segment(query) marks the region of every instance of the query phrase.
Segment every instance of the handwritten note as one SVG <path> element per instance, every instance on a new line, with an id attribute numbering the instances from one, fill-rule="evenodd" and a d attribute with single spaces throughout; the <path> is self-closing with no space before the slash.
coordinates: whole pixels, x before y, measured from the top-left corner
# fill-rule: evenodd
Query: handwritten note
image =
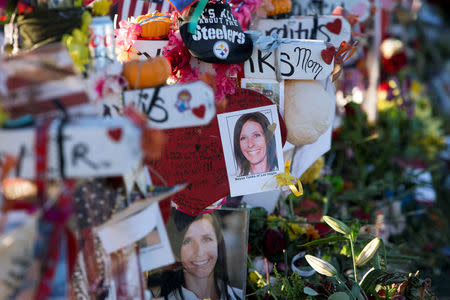
<path id="1" fill-rule="evenodd" d="M 274 52 L 264 52 L 255 48 L 250 59 L 245 62 L 244 69 L 246 78 L 259 78 L 276 79 L 276 69 L 280 67 L 282 79 L 291 79 L 318 80 L 327 78 L 331 73 L 334 67 L 334 51 L 327 49 L 325 41 L 299 40 L 294 40 L 290 43 L 284 43 L 279 47 L 280 55 L 279 62 L 276 62 Z"/>
<path id="2" fill-rule="evenodd" d="M 87 118 L 68 123 L 62 130 L 62 154 L 58 142 L 58 129 L 60 121 L 56 119 L 49 128 L 48 178 L 59 178 L 62 170 L 67 177 L 77 178 L 91 176 L 96 177 L 119 176 L 138 166 L 142 159 L 141 146 L 141 131 L 127 119 L 123 118 L 109 119 Z M 0 130 L 0 140 L 5 142 L 0 143 L 0 158 L 5 155 L 13 155 L 19 160 L 16 169 L 11 171 L 12 175 L 31 179 L 35 177 L 35 133 L 33 128 L 6 130 Z M 64 162 L 62 167 L 60 161 Z"/>
<path id="3" fill-rule="evenodd" d="M 345 18 L 338 16 L 320 16 L 316 19 L 312 16 L 303 16 L 299 17 L 292 17 L 288 19 L 282 19 L 278 20 L 270 19 L 260 19 L 256 22 L 255 29 L 260 31 L 266 35 L 270 35 L 273 33 L 277 33 L 281 38 L 300 39 L 305 39 L 322 40 L 330 43 L 337 48 L 339 47 L 342 41 L 349 41 L 351 37 L 351 26 Z"/>
<path id="4" fill-rule="evenodd" d="M 138 55 L 140 60 L 144 60 L 156 57 L 162 55 L 163 48 L 167 46 L 169 41 L 167 40 L 143 40 L 137 39 L 134 46 L 137 51 L 138 51 Z"/>
<path id="5" fill-rule="evenodd" d="M 123 94 L 123 101 L 125 106 L 132 105 L 144 113 L 147 117 L 152 127 L 163 129 L 168 129 L 182 127 L 202 126 L 208 124 L 215 115 L 214 92 L 208 85 L 201 81 L 198 81 L 189 83 L 165 86 L 158 88 L 125 91 Z"/>

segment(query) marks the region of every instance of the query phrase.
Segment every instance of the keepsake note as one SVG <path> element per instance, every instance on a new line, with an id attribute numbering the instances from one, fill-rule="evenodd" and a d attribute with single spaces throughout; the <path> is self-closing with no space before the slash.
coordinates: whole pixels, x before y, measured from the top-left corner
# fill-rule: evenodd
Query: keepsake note
<path id="1" fill-rule="evenodd" d="M 166 129 L 207 125 L 215 115 L 214 92 L 207 84 L 201 81 L 197 81 L 184 84 L 169 85 L 161 87 L 137 90 L 129 90 L 123 92 L 123 98 L 124 106 L 132 105 L 147 116 L 149 122 L 152 127 L 162 129 Z"/>
<path id="2" fill-rule="evenodd" d="M 125 118 L 104 119 L 100 118 L 82 118 L 64 125 L 60 132 L 62 138 L 58 140 L 60 120 L 53 121 L 49 129 L 48 178 L 59 178 L 63 172 L 66 177 L 78 178 L 91 176 L 96 177 L 120 176 L 137 167 L 141 162 L 142 157 L 141 146 L 141 131 Z M 0 140 L 5 142 L 0 143 L 0 158 L 4 155 L 11 155 L 17 158 L 18 163 L 15 169 L 9 175 L 31 179 L 35 178 L 35 128 L 26 128 L 24 129 L 0 129 Z M 61 140 L 61 146 L 57 141 Z"/>
<path id="3" fill-rule="evenodd" d="M 305 39 L 320 40 L 331 43 L 334 47 L 339 48 L 342 41 L 348 42 L 351 38 L 351 27 L 349 23 L 345 18 L 338 16 L 320 16 L 316 17 L 312 16 L 299 16 L 286 19 L 260 19 L 256 22 L 255 29 L 270 37 L 271 33 L 277 33 L 281 38 L 298 39 Z"/>
<path id="4" fill-rule="evenodd" d="M 245 77 L 250 78 L 254 78 L 277 79 L 277 68 L 280 71 L 281 79 L 289 79 L 318 80 L 325 79 L 332 73 L 334 66 L 334 59 L 335 49 L 327 46 L 326 42 L 322 41 L 306 40 L 291 40 L 283 42 L 276 51 L 279 51 L 279 60 L 276 59 L 275 51 L 267 52 L 254 48 L 252 56 L 244 64 Z"/>
<path id="5" fill-rule="evenodd" d="M 281 139 L 280 124 L 276 105 L 269 105 L 256 108 L 220 114 L 217 116 L 222 143 L 230 189 L 230 193 L 232 197 L 276 189 L 277 187 L 274 181 L 270 179 L 275 175 L 283 172 L 284 165 Z"/>

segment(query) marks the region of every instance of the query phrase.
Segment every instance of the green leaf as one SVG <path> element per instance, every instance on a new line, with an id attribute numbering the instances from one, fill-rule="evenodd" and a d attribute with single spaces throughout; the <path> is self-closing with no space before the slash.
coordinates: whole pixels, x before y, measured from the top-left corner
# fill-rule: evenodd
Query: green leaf
<path id="1" fill-rule="evenodd" d="M 313 246 L 330 243 L 331 242 L 335 242 L 340 241 L 347 240 L 345 237 L 341 236 L 333 236 L 326 238 L 322 239 L 318 239 L 298 246 L 300 247 Z"/>
<path id="2" fill-rule="evenodd" d="M 400 283 L 408 279 L 408 274 L 395 272 L 395 273 L 388 272 L 384 270 L 371 268 L 365 275 L 360 283 L 360 286 L 364 292 L 368 295 L 375 295 L 376 293 L 375 289 L 378 284 L 384 286 L 389 285 L 395 283 Z"/>
<path id="3" fill-rule="evenodd" d="M 328 300 L 350 300 L 350 298 L 346 293 L 342 292 L 337 292 L 333 294 L 328 297 Z"/>
<path id="4" fill-rule="evenodd" d="M 315 296 L 319 295 L 316 291 L 309 287 L 305 287 L 303 291 L 306 294 L 311 296 Z"/>

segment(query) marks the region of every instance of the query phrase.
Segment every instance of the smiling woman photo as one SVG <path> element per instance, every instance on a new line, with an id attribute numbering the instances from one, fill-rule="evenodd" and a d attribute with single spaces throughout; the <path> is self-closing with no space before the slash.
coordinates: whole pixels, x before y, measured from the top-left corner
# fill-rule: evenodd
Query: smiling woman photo
<path id="1" fill-rule="evenodd" d="M 273 133 L 269 128 L 270 123 L 266 116 L 259 112 L 255 112 L 242 115 L 237 121 L 234 130 L 234 152 L 238 169 L 239 176 L 245 176 L 251 174 L 255 174 L 278 170 L 278 166 L 276 154 L 276 147 L 275 140 L 273 137 Z"/>
<path id="2" fill-rule="evenodd" d="M 242 299 L 242 290 L 231 286 L 228 275 L 227 269 L 225 241 L 224 241 L 221 227 L 214 213 L 203 214 L 196 216 L 191 216 L 183 213 L 173 208 L 171 216 L 166 226 L 173 251 L 177 261 L 180 262 L 180 268 L 175 271 L 166 271 L 161 279 L 161 287 L 160 296 L 165 299 L 172 300 L 195 300 L 199 299 L 226 300 L 238 300 Z"/>

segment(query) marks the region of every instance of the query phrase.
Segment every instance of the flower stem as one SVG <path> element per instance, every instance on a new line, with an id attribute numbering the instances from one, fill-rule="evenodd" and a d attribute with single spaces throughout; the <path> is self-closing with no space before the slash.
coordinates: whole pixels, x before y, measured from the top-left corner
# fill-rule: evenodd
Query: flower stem
<path id="1" fill-rule="evenodd" d="M 351 234 L 349 238 L 350 242 L 352 257 L 353 266 L 354 274 L 354 278 L 356 283 L 358 282 L 357 278 L 356 265 L 354 250 L 353 240 Z"/>
<path id="2" fill-rule="evenodd" d="M 357 300 L 355 296 L 353 295 L 351 291 L 343 281 L 336 275 L 335 278 L 339 284 L 339 285 L 344 287 L 348 292 L 349 296 L 353 297 L 352 298 L 352 299 Z"/>

